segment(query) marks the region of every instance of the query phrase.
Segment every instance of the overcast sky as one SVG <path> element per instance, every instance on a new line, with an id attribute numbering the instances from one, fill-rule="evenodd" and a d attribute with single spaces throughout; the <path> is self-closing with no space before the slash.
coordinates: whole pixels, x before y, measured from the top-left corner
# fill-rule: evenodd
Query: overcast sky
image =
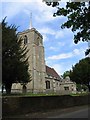
<path id="1" fill-rule="evenodd" d="M 42 0 L 7 0 L 7 3 L 6 0 L 2 0 L 2 2 L 0 2 L 0 22 L 6 15 L 7 17 L 6 21 L 7 21 L 9 25 L 14 24 L 17 26 L 19 26 L 18 31 L 20 32 L 29 28 L 30 24 L 30 14 L 32 11 L 32 26 L 35 28 L 42 34 L 43 38 L 43 42 L 45 50 L 45 61 L 47 65 L 53 68 L 61 75 L 66 71 L 71 69 L 73 64 L 74 65 L 81 59 L 85 57 L 85 50 L 87 47 L 87 43 L 83 42 L 79 42 L 78 44 L 74 44 L 73 39 L 74 35 L 70 29 L 62 29 L 60 28 L 61 24 L 65 22 L 67 20 L 65 17 L 61 16 L 57 17 L 53 17 L 53 13 L 57 10 L 56 9 L 46 5 Z M 65 2 L 60 2 L 60 6 L 65 6 L 66 0 L 63 1 Z"/>

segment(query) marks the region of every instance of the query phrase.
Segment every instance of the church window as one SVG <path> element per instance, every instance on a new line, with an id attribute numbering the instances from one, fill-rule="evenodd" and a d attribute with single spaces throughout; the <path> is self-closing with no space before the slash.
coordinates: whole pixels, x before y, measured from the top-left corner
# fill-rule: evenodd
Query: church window
<path id="1" fill-rule="evenodd" d="M 64 87 L 65 90 L 69 90 L 69 87 Z"/>
<path id="2" fill-rule="evenodd" d="M 73 87 L 72 90 L 73 91 L 74 91 Z"/>
<path id="3" fill-rule="evenodd" d="M 28 39 L 26 35 L 24 37 L 24 44 L 27 44 L 28 43 Z"/>
<path id="4" fill-rule="evenodd" d="M 46 81 L 46 89 L 50 89 L 50 81 Z"/>

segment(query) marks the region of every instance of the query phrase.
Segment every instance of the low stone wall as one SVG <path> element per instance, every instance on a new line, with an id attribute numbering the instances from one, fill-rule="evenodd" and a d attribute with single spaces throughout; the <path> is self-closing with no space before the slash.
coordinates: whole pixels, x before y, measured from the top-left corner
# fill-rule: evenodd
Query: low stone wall
<path id="1" fill-rule="evenodd" d="M 59 109 L 75 106 L 86 105 L 90 103 L 89 96 L 76 96 L 64 95 L 62 96 L 43 96 L 37 97 L 39 96 L 35 97 L 3 97 L 2 100 L 2 112 L 3 117 L 11 115 L 16 115 L 21 114 L 19 115 L 23 114 L 42 111 L 47 111 L 51 109 L 56 109 L 60 108 Z"/>

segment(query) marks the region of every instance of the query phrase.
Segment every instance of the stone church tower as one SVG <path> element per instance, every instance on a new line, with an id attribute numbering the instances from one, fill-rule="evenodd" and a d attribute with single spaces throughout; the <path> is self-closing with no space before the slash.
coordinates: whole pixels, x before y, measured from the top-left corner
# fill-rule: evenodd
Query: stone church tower
<path id="1" fill-rule="evenodd" d="M 61 94 L 63 93 L 68 94 L 68 92 L 73 93 L 71 92 L 76 92 L 76 83 L 73 83 L 72 81 L 65 79 L 67 80 L 62 80 L 55 70 L 54 69 L 47 66 L 45 64 L 44 48 L 43 43 L 43 36 L 34 28 L 32 28 L 32 24 L 31 22 L 33 21 L 30 21 L 30 28 L 22 32 L 19 32 L 18 35 L 18 39 L 22 38 L 23 39 L 22 46 L 24 45 L 27 46 L 28 52 L 27 54 L 29 66 L 29 70 L 31 77 L 31 81 L 26 84 L 27 85 L 23 85 L 20 83 L 14 83 L 12 84 L 12 88 L 11 92 L 22 92 L 20 93 L 24 92 L 39 93 L 52 93 L 56 92 Z"/>
<path id="2" fill-rule="evenodd" d="M 31 77 L 31 82 L 29 82 L 26 86 L 29 93 L 29 91 L 35 93 L 40 92 L 44 92 L 45 90 L 45 77 L 46 73 L 45 62 L 44 52 L 43 39 L 42 35 L 34 28 L 32 28 L 27 30 L 26 30 L 22 32 L 19 32 L 18 34 L 19 38 L 22 38 L 23 40 L 23 44 L 25 44 L 26 45 L 28 50 L 29 50 L 27 54 L 27 57 L 29 57 L 28 61 L 29 63 L 29 70 Z M 11 89 L 16 89 L 14 85 L 13 84 L 13 88 Z M 18 87 L 19 89 L 23 87 Z"/>

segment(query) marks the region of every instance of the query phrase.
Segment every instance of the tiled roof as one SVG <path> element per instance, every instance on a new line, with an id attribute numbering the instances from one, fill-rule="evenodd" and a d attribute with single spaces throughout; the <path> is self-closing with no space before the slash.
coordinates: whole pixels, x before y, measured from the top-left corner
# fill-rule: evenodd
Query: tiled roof
<path id="1" fill-rule="evenodd" d="M 60 79 L 60 77 L 56 71 L 54 69 L 47 66 L 46 67 L 46 71 L 47 75 L 49 75 L 58 79 Z"/>

